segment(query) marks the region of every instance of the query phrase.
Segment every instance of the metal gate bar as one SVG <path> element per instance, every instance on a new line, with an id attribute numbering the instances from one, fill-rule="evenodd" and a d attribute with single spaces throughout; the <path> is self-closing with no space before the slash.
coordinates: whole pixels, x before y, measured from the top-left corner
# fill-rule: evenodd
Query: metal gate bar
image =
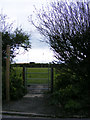
<path id="1" fill-rule="evenodd" d="M 46 86 L 48 87 L 46 88 L 41 88 L 44 90 L 49 90 L 50 88 L 50 83 L 49 85 L 50 79 L 49 80 L 50 74 L 50 68 L 48 67 L 44 67 L 49 69 L 47 69 L 47 72 L 29 72 L 28 73 L 27 68 L 32 68 L 30 67 L 26 67 L 25 70 L 25 79 L 26 83 L 25 81 L 25 86 L 27 86 L 27 80 L 37 80 L 35 81 L 42 80 L 48 80 L 47 83 L 48 84 L 42 84 L 42 83 L 38 85 L 47 85 Z M 27 76 L 29 74 L 47 74 L 47 78 L 31 78 Z M 37 84 L 34 83 L 34 84 L 31 83 L 30 85 L 37 85 Z M 42 67 L 37 67 L 40 68 Z M 29 85 L 28 85 L 28 86 L 29 86 Z"/>

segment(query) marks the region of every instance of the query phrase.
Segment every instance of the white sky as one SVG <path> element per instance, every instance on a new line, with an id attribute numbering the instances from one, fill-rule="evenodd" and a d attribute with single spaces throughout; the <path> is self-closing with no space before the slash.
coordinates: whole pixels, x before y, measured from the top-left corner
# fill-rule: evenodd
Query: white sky
<path id="1" fill-rule="evenodd" d="M 31 40 L 30 40 L 32 44 L 31 43 L 32 49 L 30 49 L 30 51 L 24 54 L 18 55 L 17 56 L 14 60 L 18 63 L 23 62 L 35 62 L 37 63 L 42 62 L 40 63 L 45 62 L 43 63 L 48 62 L 52 62 L 54 60 L 53 53 L 49 48 L 49 46 L 44 42 L 40 42 L 41 39 L 43 39 L 37 31 L 28 21 L 28 16 L 33 13 L 34 8 L 33 5 L 34 5 L 38 8 L 39 8 L 43 5 L 42 4 L 46 5 L 46 2 L 47 0 L 0 0 L 0 9 L 2 9 L 3 13 L 7 15 L 9 18 L 10 23 L 11 21 L 15 21 L 14 24 L 15 27 L 19 27 L 21 25 L 24 31 L 26 31 L 30 33 L 31 33 Z M 22 53 L 22 49 L 21 52 L 19 53 Z M 52 0 L 49 0 L 50 1 Z"/>

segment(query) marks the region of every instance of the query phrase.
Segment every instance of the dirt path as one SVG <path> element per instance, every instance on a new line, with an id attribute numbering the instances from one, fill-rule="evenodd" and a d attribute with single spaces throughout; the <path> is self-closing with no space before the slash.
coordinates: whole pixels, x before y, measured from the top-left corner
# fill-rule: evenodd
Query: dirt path
<path id="1" fill-rule="evenodd" d="M 3 107 L 3 111 L 9 111 L 22 112 L 26 112 L 36 114 L 44 114 L 50 116 L 48 115 L 52 116 L 51 115 L 55 116 L 53 115 L 59 115 L 60 117 L 60 109 L 50 104 L 49 95 L 42 94 L 36 94 L 34 92 L 33 95 L 30 91 L 30 88 L 28 88 L 29 90 L 28 94 L 27 94 L 21 99 L 17 101 L 12 101 L 7 104 L 4 104 Z M 39 89 L 38 88 L 37 93 L 38 93 L 38 90 L 39 90 L 39 93 L 40 93 L 40 89 Z"/>
<path id="2" fill-rule="evenodd" d="M 34 84 L 32 85 L 31 85 L 27 87 L 28 93 L 29 94 L 39 94 L 44 93 L 44 92 L 49 90 L 47 83 L 46 85 Z"/>

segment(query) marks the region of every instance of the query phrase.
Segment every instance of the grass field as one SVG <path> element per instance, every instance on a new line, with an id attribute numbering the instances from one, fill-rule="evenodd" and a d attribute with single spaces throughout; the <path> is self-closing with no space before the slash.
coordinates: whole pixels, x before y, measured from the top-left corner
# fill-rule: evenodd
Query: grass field
<path id="1" fill-rule="evenodd" d="M 48 84 L 48 80 L 50 85 L 51 79 L 51 68 L 28 68 L 27 66 L 26 70 L 25 79 L 26 77 L 26 82 L 27 86 L 29 84 Z M 22 74 L 23 76 L 23 68 L 21 67 L 14 67 L 14 69 L 17 73 L 18 74 L 22 76 L 22 78 L 23 78 Z M 55 68 L 54 70 L 54 78 L 55 76 Z"/>
<path id="2" fill-rule="evenodd" d="M 27 84 L 48 84 L 48 80 L 50 83 L 50 81 L 51 77 L 50 79 L 51 73 L 51 69 L 49 68 L 26 68 L 26 74 Z"/>

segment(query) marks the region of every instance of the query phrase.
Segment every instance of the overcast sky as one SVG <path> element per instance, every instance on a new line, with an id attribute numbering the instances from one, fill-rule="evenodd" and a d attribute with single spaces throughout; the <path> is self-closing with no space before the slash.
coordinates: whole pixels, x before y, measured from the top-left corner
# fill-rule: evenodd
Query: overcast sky
<path id="1" fill-rule="evenodd" d="M 40 40 L 44 39 L 42 37 L 37 31 L 28 21 L 28 16 L 31 14 L 33 14 L 34 7 L 33 6 L 35 5 L 37 9 L 41 8 L 42 4 L 45 5 L 47 0 L 0 0 L 0 8 L 4 15 L 5 13 L 9 18 L 9 22 L 14 21 L 14 27 L 19 27 L 21 25 L 24 31 L 26 31 L 30 33 L 31 34 L 31 38 L 30 38 L 32 49 L 28 52 L 24 54 L 21 53 L 23 53 L 22 49 L 19 56 L 18 54 L 17 57 L 15 59 L 16 62 L 52 62 L 53 60 L 53 53 L 50 49 L 48 45 L 44 42 L 40 42 Z M 53 0 L 48 0 L 51 1 Z"/>

